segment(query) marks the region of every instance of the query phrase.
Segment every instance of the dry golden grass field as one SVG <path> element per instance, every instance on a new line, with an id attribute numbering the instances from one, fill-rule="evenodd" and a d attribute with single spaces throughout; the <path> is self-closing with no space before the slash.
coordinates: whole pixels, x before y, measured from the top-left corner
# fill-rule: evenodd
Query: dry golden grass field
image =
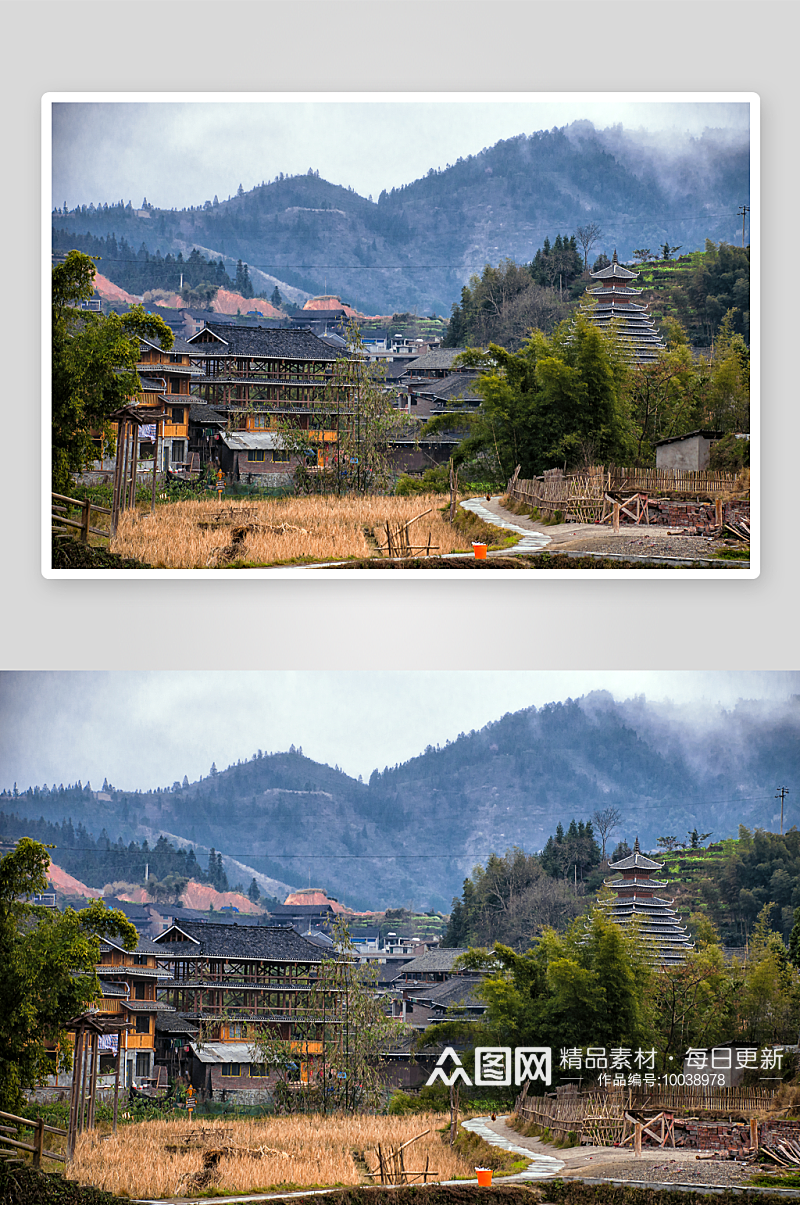
<path id="1" fill-rule="evenodd" d="M 203 1149 L 230 1149 L 219 1161 L 213 1186 L 216 1191 L 250 1192 L 289 1185 L 304 1186 L 354 1185 L 377 1182 L 365 1173 L 377 1167 L 376 1147 L 395 1147 L 428 1129 L 428 1133 L 403 1152 L 406 1170 L 422 1171 L 429 1160 L 429 1179 L 440 1180 L 475 1176 L 473 1164 L 444 1143 L 439 1130 L 449 1119 L 442 1115 L 422 1114 L 411 1117 L 358 1115 L 336 1117 L 300 1116 L 230 1122 L 155 1121 L 122 1126 L 116 1135 L 102 1137 L 97 1130 L 79 1137 L 73 1160 L 66 1173 L 71 1180 L 134 1198 L 197 1195 L 197 1183 L 190 1178 L 203 1172 Z M 187 1150 L 168 1150 L 190 1140 Z"/>
<path id="2" fill-rule="evenodd" d="M 314 497 L 278 499 L 263 501 L 184 501 L 158 507 L 154 514 L 126 512 L 121 516 L 117 534 L 110 542 L 110 552 L 145 562 L 155 568 L 215 568 L 242 562 L 258 565 L 380 556 L 378 545 L 386 542 L 385 525 L 388 519 L 393 528 L 431 510 L 410 527 L 409 538 L 415 545 L 427 545 L 430 537 L 431 554 L 472 550 L 468 537 L 451 526 L 440 512 L 445 500 L 439 495 L 410 497 L 378 496 L 332 498 Z"/>

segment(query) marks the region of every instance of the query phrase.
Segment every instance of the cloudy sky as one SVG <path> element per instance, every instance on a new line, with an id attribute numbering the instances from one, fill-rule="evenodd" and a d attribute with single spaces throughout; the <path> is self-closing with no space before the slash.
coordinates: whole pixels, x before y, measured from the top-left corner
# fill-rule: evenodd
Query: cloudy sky
<path id="1" fill-rule="evenodd" d="M 367 779 L 372 770 L 407 760 L 430 744 L 437 745 L 523 707 L 578 697 L 592 690 L 609 690 L 618 700 L 641 694 L 652 700 L 671 700 L 679 709 L 694 710 L 699 704 L 731 706 L 739 699 L 782 700 L 800 692 L 800 672 L 479 671 L 254 672 L 63 672 L 0 672 L 0 789 L 90 780 L 96 790 L 105 777 L 117 787 L 131 789 L 168 786 L 186 774 L 191 781 L 208 774 L 212 761 L 220 768 L 258 751 L 273 752 L 301 745 L 305 755 Z"/>
<path id="2" fill-rule="evenodd" d="M 280 174 L 295 175 L 313 169 L 331 183 L 351 187 L 364 198 L 412 181 L 504 139 L 587 119 L 600 128 L 621 123 L 624 127 L 659 132 L 665 140 L 687 133 L 699 135 L 705 127 L 748 130 L 748 104 L 701 101 L 689 93 L 662 100 L 596 94 L 549 94 L 548 100 L 515 93 L 459 94 L 355 94 L 343 101 L 340 94 L 272 94 L 254 98 L 249 94 L 229 94 L 224 101 L 203 96 L 190 102 L 171 93 L 159 100 L 130 94 L 87 96 L 68 101 L 63 93 L 53 96 L 52 207 L 130 200 L 138 208 L 144 198 L 157 207 L 180 208 L 235 194 L 240 183 L 246 191 Z"/>

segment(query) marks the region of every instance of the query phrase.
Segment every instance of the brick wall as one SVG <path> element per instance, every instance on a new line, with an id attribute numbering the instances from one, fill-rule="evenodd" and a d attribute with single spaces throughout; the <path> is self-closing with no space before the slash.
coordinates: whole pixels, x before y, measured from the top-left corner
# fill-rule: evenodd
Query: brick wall
<path id="1" fill-rule="evenodd" d="M 750 1122 L 720 1122 L 682 1121 L 676 1120 L 674 1129 L 676 1146 L 718 1152 L 723 1157 L 734 1158 L 749 1154 L 751 1147 Z M 786 1137 L 800 1142 L 800 1121 L 779 1120 L 764 1120 L 758 1123 L 758 1140 L 760 1146 L 772 1146 Z M 649 1145 L 656 1145 L 644 1134 L 642 1139 Z"/>
<path id="2" fill-rule="evenodd" d="M 716 514 L 714 502 L 680 501 L 668 499 L 651 499 L 648 508 L 650 525 L 689 528 L 694 528 L 699 535 L 715 529 L 716 524 Z M 750 505 L 748 501 L 736 501 L 723 503 L 723 521 L 738 521 L 743 519 L 749 523 L 750 517 Z M 624 514 L 620 514 L 621 524 L 630 524 L 634 522 Z"/>

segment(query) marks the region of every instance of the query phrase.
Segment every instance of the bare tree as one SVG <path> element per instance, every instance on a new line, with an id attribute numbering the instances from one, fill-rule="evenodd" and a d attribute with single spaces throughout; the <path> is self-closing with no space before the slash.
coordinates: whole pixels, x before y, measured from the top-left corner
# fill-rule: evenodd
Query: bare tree
<path id="1" fill-rule="evenodd" d="M 599 239 L 602 232 L 600 227 L 596 222 L 592 222 L 584 226 L 579 226 L 576 233 L 578 240 L 583 247 L 584 257 L 584 270 L 588 270 L 588 255 L 591 248 Z"/>
<path id="2" fill-rule="evenodd" d="M 607 840 L 614 828 L 618 826 L 621 819 L 621 813 L 618 808 L 611 806 L 601 811 L 597 809 L 593 815 L 593 821 L 594 827 L 601 836 L 602 844 L 602 858 L 604 862 L 606 858 L 606 844 Z"/>

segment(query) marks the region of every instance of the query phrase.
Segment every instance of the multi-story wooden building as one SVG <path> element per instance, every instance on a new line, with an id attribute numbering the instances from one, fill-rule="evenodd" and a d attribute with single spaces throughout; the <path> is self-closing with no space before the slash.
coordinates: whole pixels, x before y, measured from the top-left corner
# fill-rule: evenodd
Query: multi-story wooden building
<path id="1" fill-rule="evenodd" d="M 309 1078 L 328 1047 L 335 1046 L 337 1032 L 342 1020 L 340 991 L 329 982 L 320 982 L 320 968 L 326 953 L 290 927 L 180 921 L 158 936 L 154 943 L 171 978 L 159 981 L 161 994 L 185 1021 L 199 1029 L 200 1042 L 189 1042 L 193 1054 L 192 1081 L 199 1090 L 215 1093 L 224 1090 L 265 1091 L 275 1082 L 276 1070 L 266 1065 L 253 1042 L 262 1034 L 288 1044 L 297 1052 L 298 1078 Z"/>
<path id="2" fill-rule="evenodd" d="M 657 362 L 659 353 L 665 350 L 665 346 L 645 305 L 640 304 L 635 300 L 643 290 L 631 287 L 630 282 L 636 279 L 640 273 L 633 272 L 620 265 L 615 250 L 612 262 L 608 267 L 590 274 L 599 283 L 598 287 L 587 291 L 587 301 L 580 307 L 592 324 L 607 332 L 614 331 L 625 356 L 634 363 L 644 364 Z"/>
<path id="3" fill-rule="evenodd" d="M 635 925 L 653 962 L 665 966 L 679 965 L 693 948 L 691 939 L 673 907 L 674 899 L 666 899 L 655 893 L 668 885 L 668 880 L 658 880 L 651 877 L 653 873 L 661 870 L 664 866 L 641 853 L 637 836 L 632 854 L 609 865 L 610 870 L 621 876 L 605 880 L 605 885 L 611 888 L 615 896 L 613 900 L 601 900 L 600 905 L 606 909 L 610 919 L 624 928 Z"/>
<path id="4" fill-rule="evenodd" d="M 166 417 L 140 429 L 139 463 L 151 461 L 155 454 L 158 458 L 158 470 L 163 471 L 175 468 L 182 468 L 189 463 L 189 412 L 192 401 L 191 388 L 193 380 L 201 375 L 201 370 L 190 362 L 191 347 L 185 340 L 176 337 L 171 350 L 165 351 L 156 340 L 140 339 L 139 360 L 136 365 L 142 388 L 133 400 L 135 404 L 163 412 Z"/>
<path id="5" fill-rule="evenodd" d="M 332 384 L 333 366 L 340 355 L 310 330 L 251 327 L 207 322 L 189 341 L 191 359 L 200 373 L 193 378 L 193 387 L 200 398 L 228 418 L 228 430 L 219 442 L 221 468 L 237 477 L 256 473 L 282 482 L 299 462 L 285 450 L 280 434 L 287 421 L 310 434 L 310 443 L 318 443 L 316 467 L 322 467 L 331 460 L 341 422 L 346 421 L 346 388 Z"/>
<path id="6" fill-rule="evenodd" d="M 157 954 L 164 968 L 164 953 L 149 940 L 140 938 L 135 950 L 128 950 L 119 942 L 106 938 L 102 941 L 100 954 L 101 960 L 96 969 L 102 993 L 96 1004 L 99 1016 L 121 1017 L 130 1022 L 130 1028 L 121 1034 L 122 1053 L 121 1082 L 126 1086 L 152 1078 L 154 1070 L 156 1018 L 161 1014 L 174 1012 L 173 1006 L 156 998 L 159 982 L 167 973 L 157 965 Z M 112 1063 L 115 1057 L 112 1043 L 101 1051 L 99 1072 L 112 1073 Z"/>

